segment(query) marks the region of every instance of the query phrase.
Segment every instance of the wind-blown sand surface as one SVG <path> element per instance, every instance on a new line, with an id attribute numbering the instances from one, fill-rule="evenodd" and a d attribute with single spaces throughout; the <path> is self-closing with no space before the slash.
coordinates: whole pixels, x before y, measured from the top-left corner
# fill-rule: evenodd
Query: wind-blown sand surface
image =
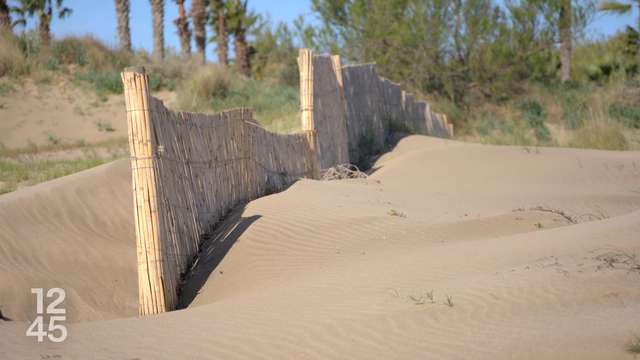
<path id="1" fill-rule="evenodd" d="M 480 358 L 632 359 L 623 347 L 633 334 L 640 335 L 640 273 L 630 264 L 608 264 L 597 257 L 608 252 L 640 252 L 640 176 L 632 165 L 640 162 L 640 153 L 544 148 L 538 153 L 531 149 L 474 145 L 414 135 L 401 140 L 395 149 L 381 158 L 369 179 L 326 182 L 300 180 L 281 193 L 262 198 L 235 210 L 204 245 L 204 250 L 183 292 L 188 309 L 137 319 L 137 280 L 129 162 L 119 161 L 0 197 L 0 302 L 4 316 L 13 321 L 0 321 L 0 359 L 79 358 L 147 359 L 244 358 Z M 31 287 L 62 287 L 68 296 L 60 306 L 67 309 L 68 339 L 61 343 L 42 342 L 24 334 L 35 314 L 35 296 L 29 292 Z M 561 209 L 581 222 L 574 225 L 558 213 L 528 210 L 536 204 Z M 390 208 L 406 214 L 406 218 L 388 215 Z M 587 213 L 608 219 L 590 221 Z M 423 295 L 433 290 L 433 303 Z M 450 295 L 453 307 L 443 304 Z M 423 299 L 410 301 L 409 295 Z"/>

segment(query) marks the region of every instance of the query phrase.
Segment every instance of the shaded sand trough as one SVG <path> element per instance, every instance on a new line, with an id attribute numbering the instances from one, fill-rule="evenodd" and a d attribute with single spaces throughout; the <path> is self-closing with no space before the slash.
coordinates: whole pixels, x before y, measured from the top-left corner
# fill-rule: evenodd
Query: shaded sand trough
<path id="1" fill-rule="evenodd" d="M 138 295 L 129 161 L 125 160 L 0 196 L 0 303 L 4 316 L 13 321 L 0 321 L 0 359 L 39 359 L 43 357 L 139 359 L 172 358 L 557 358 L 632 359 L 622 348 L 633 332 L 640 336 L 640 274 L 627 264 L 609 266 L 595 257 L 614 249 L 640 253 L 640 177 L 632 165 L 640 162 L 640 153 L 544 148 L 538 153 L 518 147 L 481 146 L 413 135 L 401 140 L 393 151 L 383 156 L 369 179 L 326 182 L 300 180 L 281 193 L 262 198 L 235 210 L 209 239 L 182 293 L 188 309 L 136 319 Z M 28 321 L 35 317 L 35 295 L 30 294 L 31 287 L 62 287 L 68 296 L 61 305 L 67 309 L 68 340 L 58 344 L 25 337 Z M 572 224 L 556 213 L 512 210 L 536 205 L 561 208 L 574 217 L 605 210 L 610 219 Z M 432 291 L 434 303 L 415 304 L 407 295 Z M 406 214 L 406 218 L 388 216 L 390 208 Z M 442 304 L 451 295 L 454 307 Z"/>

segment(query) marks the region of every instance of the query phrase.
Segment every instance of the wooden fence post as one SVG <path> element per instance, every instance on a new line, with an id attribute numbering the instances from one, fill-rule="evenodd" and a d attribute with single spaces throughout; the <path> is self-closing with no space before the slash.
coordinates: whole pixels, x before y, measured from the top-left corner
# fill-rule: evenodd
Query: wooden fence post
<path id="1" fill-rule="evenodd" d="M 338 138 L 338 164 L 350 163 L 349 154 L 347 127 L 347 107 L 344 94 L 342 72 L 342 66 L 339 54 L 331 56 L 334 74 L 335 74 L 338 85 L 338 89 L 342 110 L 342 119 L 336 127 L 336 135 Z"/>
<path id="2" fill-rule="evenodd" d="M 307 135 L 311 150 L 315 156 L 312 157 L 314 164 L 312 165 L 311 178 L 315 179 L 319 179 L 320 173 L 319 158 L 318 160 L 319 151 L 315 128 L 313 111 L 314 97 L 313 89 L 314 85 L 313 80 L 313 51 L 309 49 L 299 49 L 298 63 L 300 72 L 300 100 L 301 122 L 301 127 L 303 131 L 308 131 Z"/>
<path id="3" fill-rule="evenodd" d="M 138 267 L 139 287 L 140 315 L 162 313 L 172 309 L 176 306 L 175 289 L 165 289 L 163 269 L 164 265 L 164 254 L 159 231 L 157 182 L 155 170 L 157 166 L 157 151 L 151 118 L 150 105 L 149 79 L 144 67 L 130 67 L 125 69 L 121 76 L 123 82 L 127 113 L 129 141 L 132 158 L 132 176 Z"/>
<path id="4" fill-rule="evenodd" d="M 300 72 L 300 85 L 301 117 L 302 129 L 303 131 L 314 130 L 313 107 L 314 96 L 313 91 L 313 51 L 308 49 L 299 49 L 299 56 L 298 60 Z"/>

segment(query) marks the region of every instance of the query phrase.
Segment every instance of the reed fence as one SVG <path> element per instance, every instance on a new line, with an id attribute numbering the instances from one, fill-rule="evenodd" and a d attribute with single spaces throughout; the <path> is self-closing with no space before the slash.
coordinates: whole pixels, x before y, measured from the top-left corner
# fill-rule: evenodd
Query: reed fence
<path id="1" fill-rule="evenodd" d="M 414 101 L 413 95 L 401 90 L 401 86 L 377 75 L 375 64 L 350 65 L 342 67 L 339 56 L 314 55 L 310 49 L 300 49 L 298 63 L 300 68 L 302 129 L 316 131 L 319 148 L 319 166 L 324 170 L 339 164 L 355 162 L 361 154 L 361 145 L 363 141 L 373 141 L 375 149 L 383 148 L 390 125 L 403 126 L 417 133 L 451 139 L 453 135 L 453 125 L 447 122 L 446 115 L 434 113 L 426 102 Z"/>
<path id="2" fill-rule="evenodd" d="M 251 108 L 239 108 L 209 115 L 170 110 L 149 94 L 149 79 L 143 67 L 126 68 L 122 75 L 125 93 L 132 164 L 133 190 L 139 278 L 140 315 L 153 314 L 175 309 L 179 306 L 178 287 L 180 280 L 201 245 L 201 236 L 210 232 L 219 219 L 240 204 L 272 192 L 301 177 L 319 178 L 314 131 L 287 135 L 271 133 L 254 121 Z"/>
<path id="3" fill-rule="evenodd" d="M 398 122 L 420 133 L 444 137 L 452 137 L 453 129 L 444 115 L 433 113 L 427 103 L 413 101 L 413 95 L 403 92 L 399 85 L 378 76 L 374 64 L 342 67 L 339 56 L 320 56 L 302 48 L 298 61 L 300 73 L 302 132 L 288 135 L 271 133 L 257 123 L 250 108 L 237 108 L 214 114 L 199 114 L 169 109 L 159 100 L 150 95 L 148 75 L 143 67 L 126 68 L 122 74 L 128 122 L 129 141 L 132 158 L 132 182 L 138 265 L 140 315 L 160 313 L 176 309 L 179 305 L 179 284 L 202 244 L 202 236 L 210 233 L 217 222 L 238 205 L 277 190 L 299 178 L 320 179 L 321 170 L 347 163 L 358 155 L 358 147 L 363 138 L 372 138 L 379 146 L 384 143 L 390 122 Z"/>

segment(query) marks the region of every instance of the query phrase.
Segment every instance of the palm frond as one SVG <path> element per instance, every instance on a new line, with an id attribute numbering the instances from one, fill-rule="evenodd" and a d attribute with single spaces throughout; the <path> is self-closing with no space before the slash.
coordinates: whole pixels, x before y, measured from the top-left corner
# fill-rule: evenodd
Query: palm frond
<path id="1" fill-rule="evenodd" d="M 66 17 L 71 15 L 73 12 L 73 10 L 69 8 L 66 7 L 62 9 L 61 10 L 59 14 L 59 18 L 62 19 Z"/>
<path id="2" fill-rule="evenodd" d="M 623 3 L 616 1 L 603 1 L 598 8 L 599 11 L 607 12 L 615 14 L 620 16 L 629 13 L 632 9 L 632 5 Z"/>

